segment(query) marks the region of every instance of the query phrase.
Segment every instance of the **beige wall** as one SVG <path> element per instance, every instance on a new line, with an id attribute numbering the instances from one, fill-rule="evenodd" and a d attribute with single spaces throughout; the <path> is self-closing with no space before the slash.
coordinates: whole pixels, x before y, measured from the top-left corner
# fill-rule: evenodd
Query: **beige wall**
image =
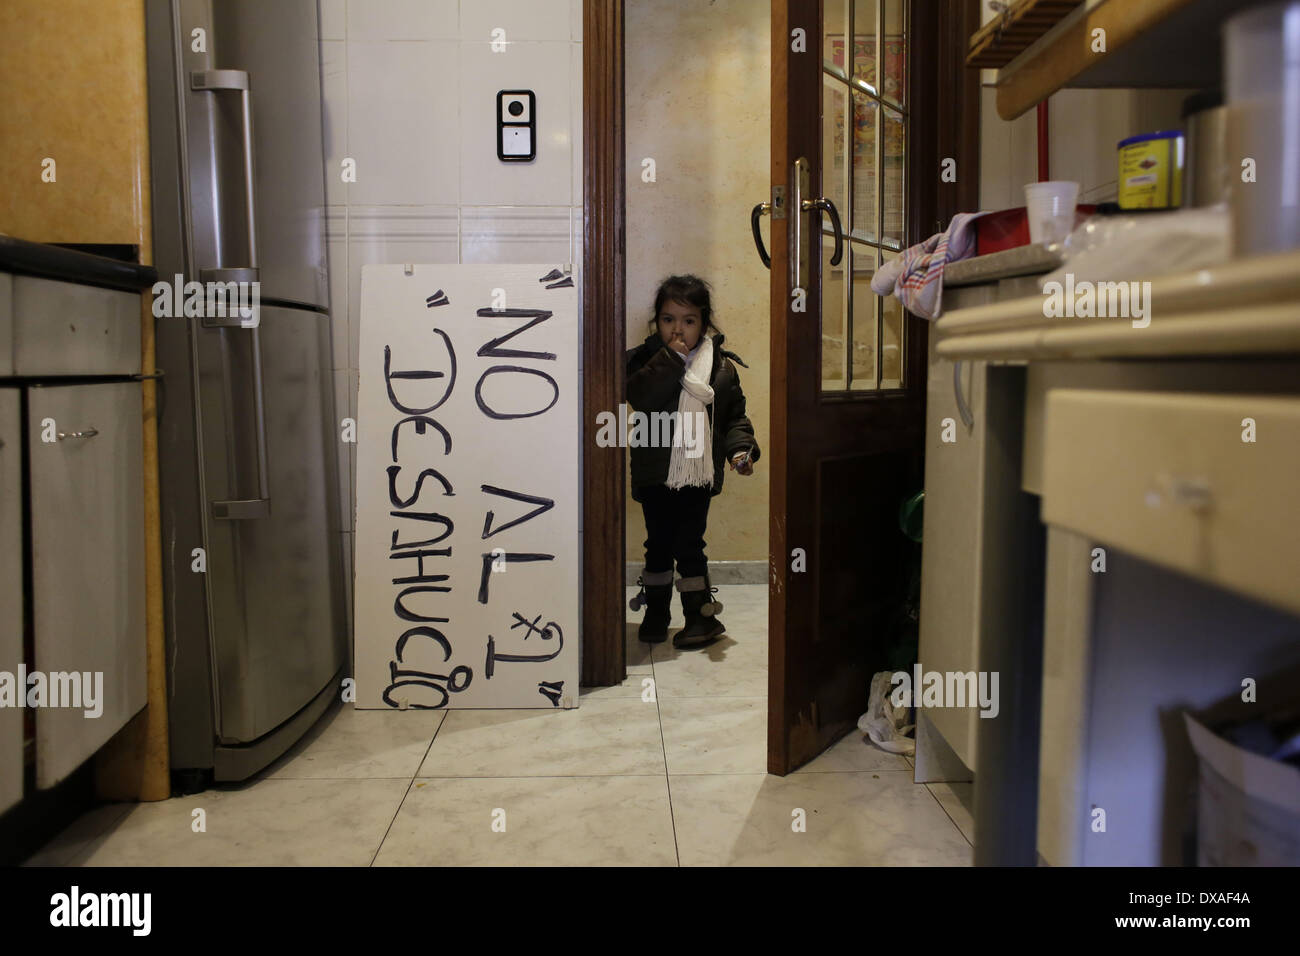
<path id="1" fill-rule="evenodd" d="M 627 318 L 629 346 L 645 340 L 657 283 L 672 273 L 693 272 L 712 284 L 715 318 L 726 336 L 726 348 L 739 354 L 750 367 L 739 369 L 757 439 L 765 452 L 769 446 L 769 358 L 768 273 L 757 256 L 750 234 L 749 215 L 754 204 L 770 199 L 770 5 L 749 0 L 626 0 Z M 763 459 L 749 478 L 728 470 L 722 494 L 712 500 L 707 537 L 709 561 L 767 559 L 768 461 Z M 629 563 L 639 567 L 644 558 L 645 527 L 640 507 L 629 495 L 627 499 L 627 552 Z M 642 159 L 655 159 L 656 182 L 642 182 Z"/>

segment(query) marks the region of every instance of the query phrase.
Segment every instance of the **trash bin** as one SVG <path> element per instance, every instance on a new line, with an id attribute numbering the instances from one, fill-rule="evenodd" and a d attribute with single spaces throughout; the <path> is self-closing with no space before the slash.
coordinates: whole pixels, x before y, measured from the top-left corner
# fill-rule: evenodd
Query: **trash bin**
<path id="1" fill-rule="evenodd" d="M 1282 697 L 1264 693 L 1265 682 L 1260 682 L 1257 702 L 1232 698 L 1197 716 L 1184 712 L 1185 725 L 1199 764 L 1197 806 L 1197 864 L 1203 866 L 1300 866 L 1300 742 L 1300 708 L 1295 683 L 1270 685 L 1286 688 Z"/>

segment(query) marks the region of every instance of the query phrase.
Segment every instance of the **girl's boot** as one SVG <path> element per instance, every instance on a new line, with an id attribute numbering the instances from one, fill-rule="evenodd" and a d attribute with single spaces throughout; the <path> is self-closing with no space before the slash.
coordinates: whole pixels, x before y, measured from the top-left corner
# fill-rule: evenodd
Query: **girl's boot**
<path id="1" fill-rule="evenodd" d="M 644 572 L 637 581 L 641 586 L 641 592 L 633 599 L 632 608 L 635 612 L 643 602 L 646 607 L 646 613 L 637 635 L 641 641 L 649 643 L 658 643 L 666 640 L 669 626 L 673 571 L 669 570 L 664 572 Z"/>
<path id="2" fill-rule="evenodd" d="M 674 637 L 673 644 L 677 647 L 687 647 L 709 643 L 725 633 L 725 627 L 717 616 L 722 611 L 722 603 L 712 598 L 717 589 L 710 586 L 708 574 L 697 577 L 677 579 L 677 587 L 680 593 L 686 624 L 685 628 Z"/>

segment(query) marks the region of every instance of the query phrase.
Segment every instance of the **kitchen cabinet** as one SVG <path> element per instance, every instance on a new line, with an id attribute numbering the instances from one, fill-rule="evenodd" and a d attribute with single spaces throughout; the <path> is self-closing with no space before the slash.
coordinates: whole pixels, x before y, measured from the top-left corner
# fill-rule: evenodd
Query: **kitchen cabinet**
<path id="1" fill-rule="evenodd" d="M 140 296 L 119 291 L 30 276 L 12 276 L 11 320 L 13 374 L 24 377 L 135 374 L 141 370 Z"/>
<path id="2" fill-rule="evenodd" d="M 1012 120 L 1063 87 L 1088 88 L 1162 87 L 1167 88 L 1210 88 L 1220 84 L 1220 26 L 1224 20 L 1261 0 L 1093 0 L 1072 3 L 1059 0 L 1018 0 L 1007 15 L 1014 18 L 1026 6 L 1035 8 L 1012 29 L 999 31 L 1000 17 L 973 36 L 967 66 L 998 67 L 997 108 L 1002 120 Z M 1099 48 L 1098 36 L 1105 37 Z"/>
<path id="3" fill-rule="evenodd" d="M 84 676 L 83 693 L 93 684 L 99 698 L 91 711 L 83 707 L 44 707 L 36 710 L 36 782 L 39 789 L 51 787 L 82 763 L 146 705 L 141 393 L 138 382 L 29 387 L 28 391 L 28 446 L 32 555 L 32 612 L 35 667 L 47 674 L 70 671 Z"/>
<path id="4" fill-rule="evenodd" d="M 937 354 L 937 336 L 931 336 L 927 385 L 925 483 L 926 491 L 918 662 L 926 672 L 967 673 L 979 671 L 980 648 L 1008 630 L 1009 618 L 1020 610 L 1006 607 L 996 591 L 997 583 L 1019 573 L 1024 552 L 1007 547 L 1010 538 L 1033 514 L 1032 503 L 1023 497 L 1011 503 L 1011 512 L 1000 508 L 1001 490 L 1016 462 L 1008 463 L 1008 453 L 1018 460 L 1019 446 L 1007 448 L 999 441 L 1009 423 L 1019 427 L 1024 385 L 1024 366 L 977 359 L 955 361 Z M 950 265 L 945 273 L 944 313 L 985 306 L 1021 293 L 1035 281 L 1032 274 L 1050 269 L 1059 259 L 1038 246 L 986 256 Z M 974 706 L 917 709 L 916 782 L 965 781 L 978 771 L 977 730 L 982 719 Z"/>
<path id="5" fill-rule="evenodd" d="M 25 605 L 23 588 L 22 471 L 22 434 L 19 389 L 0 386 L 0 610 L 0 671 L 16 676 L 23 653 L 23 626 Z M 23 792 L 23 710 L 16 707 L 0 707 L 0 814 L 19 801 Z"/>
<path id="6" fill-rule="evenodd" d="M 925 671 L 964 672 L 975 670 L 978 647 L 979 568 L 977 554 L 984 483 L 983 459 L 987 446 L 987 361 L 955 362 L 937 356 L 932 335 L 927 383 L 925 470 L 926 499 L 923 532 L 919 660 Z M 976 710 L 965 708 L 918 710 L 916 782 L 967 781 L 976 769 Z M 968 289 L 945 289 L 948 307 L 968 306 L 990 301 L 997 287 L 988 284 Z"/>
<path id="7" fill-rule="evenodd" d="M 46 698 L 38 706 L 0 707 L 0 813 L 24 800 L 27 761 L 32 760 L 37 791 L 60 784 L 146 706 L 145 552 L 140 292 L 154 276 L 151 269 L 4 237 L 0 242 L 0 609 L 0 671 L 40 676 Z M 26 705 L 28 686 L 16 688 Z M 70 281 L 84 267 L 85 281 Z"/>
<path id="8" fill-rule="evenodd" d="M 1300 445 L 1300 252 L 1287 252 L 1151 279 L 1152 322 L 1136 329 L 1127 318 L 1077 319 L 1045 316 L 1041 294 L 954 309 L 936 322 L 935 356 L 956 362 L 1025 363 L 1021 412 L 991 423 L 990 443 L 1022 450 L 1009 481 L 985 486 L 996 510 L 1028 496 L 1040 501 L 1042 523 L 1000 546 L 1009 555 L 1046 537 L 1045 575 L 1039 580 L 1041 671 L 1025 671 L 1016 693 L 1032 702 L 1034 721 L 981 721 L 975 789 L 975 861 L 1033 865 L 1176 865 L 1188 863 L 1189 801 L 1197 766 L 1178 715 L 1239 691 L 1244 677 L 1261 677 L 1293 662 L 1300 651 L 1300 603 L 1294 585 L 1298 536 L 1294 481 Z M 1037 752 L 1033 764 L 990 758 L 989 744 L 1009 748 L 1027 739 Z M 1001 642 L 997 629 L 980 631 L 980 668 L 989 669 Z M 1027 807 L 1027 813 L 990 818 L 1005 807 Z M 1002 675 L 1004 717 L 1012 684 Z"/>
<path id="9" fill-rule="evenodd" d="M 1226 395 L 1198 392 L 1157 393 L 1055 388 L 1046 396 L 1042 519 L 1046 524 L 1090 533 L 1134 555 L 1300 615 L 1300 590 L 1296 586 L 1296 569 L 1300 567 L 1300 538 L 1295 535 L 1295 477 L 1300 467 L 1300 398 L 1269 395 Z"/>

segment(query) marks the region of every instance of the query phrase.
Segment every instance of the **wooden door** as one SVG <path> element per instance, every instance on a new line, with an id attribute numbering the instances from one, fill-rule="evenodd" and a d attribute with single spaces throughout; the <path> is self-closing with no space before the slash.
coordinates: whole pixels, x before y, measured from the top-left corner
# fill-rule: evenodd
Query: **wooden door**
<path id="1" fill-rule="evenodd" d="M 852 729 L 866 708 L 872 674 L 883 669 L 900 638 L 899 623 L 917 553 L 899 527 L 899 507 L 922 484 L 927 323 L 904 313 L 896 299 L 873 294 L 870 279 L 882 265 L 939 228 L 963 201 L 970 210 L 978 177 L 978 75 L 961 67 L 965 37 L 978 26 L 978 5 L 962 0 L 772 0 L 772 98 L 770 623 L 768 771 L 782 776 L 810 760 Z M 960 188 L 941 179 L 941 158 L 954 158 Z M 838 215 L 842 248 L 837 257 L 833 208 Z"/>

